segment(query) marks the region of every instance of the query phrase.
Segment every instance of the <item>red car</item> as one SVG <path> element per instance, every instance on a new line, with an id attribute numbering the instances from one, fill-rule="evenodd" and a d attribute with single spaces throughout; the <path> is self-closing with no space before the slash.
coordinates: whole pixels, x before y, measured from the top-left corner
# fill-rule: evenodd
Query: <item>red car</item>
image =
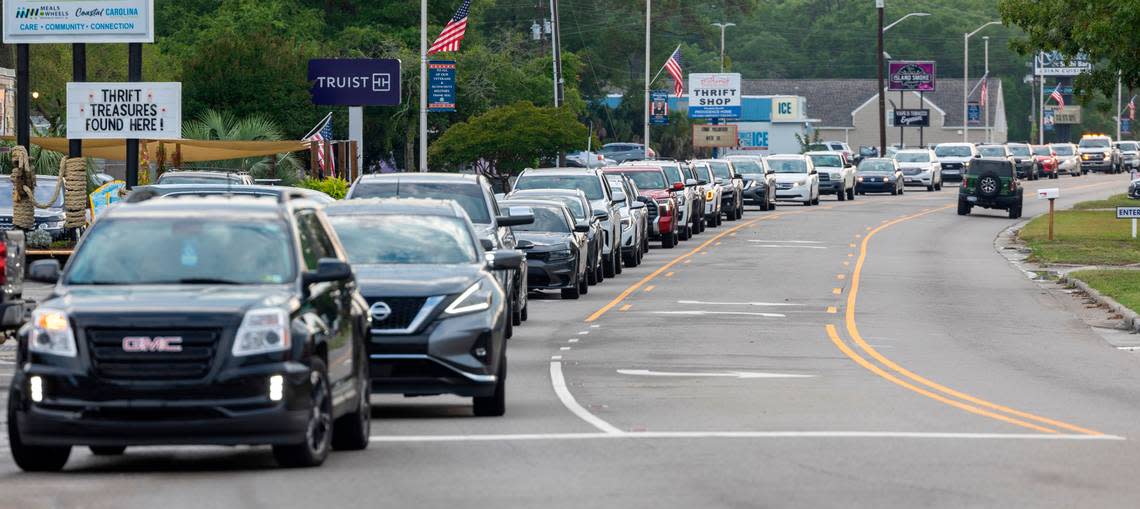
<path id="1" fill-rule="evenodd" d="M 653 166 L 624 166 L 604 168 L 603 172 L 607 174 L 618 174 L 628 176 L 637 185 L 641 195 L 638 199 L 647 205 L 650 225 L 650 239 L 660 240 L 663 248 L 673 248 L 678 242 L 678 225 L 679 210 L 673 193 L 685 190 L 683 182 L 671 185 L 662 168 Z"/>
<path id="2" fill-rule="evenodd" d="M 1033 145 L 1032 150 L 1033 155 L 1042 175 L 1046 175 L 1049 179 L 1054 179 L 1058 178 L 1058 170 L 1059 162 L 1056 153 L 1052 147 L 1048 145 Z"/>

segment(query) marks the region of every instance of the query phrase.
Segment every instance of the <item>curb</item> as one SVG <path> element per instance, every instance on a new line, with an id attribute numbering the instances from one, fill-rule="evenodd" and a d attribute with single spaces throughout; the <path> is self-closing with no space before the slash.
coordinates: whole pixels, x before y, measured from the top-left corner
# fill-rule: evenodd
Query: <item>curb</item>
<path id="1" fill-rule="evenodd" d="M 1123 321 L 1129 331 L 1140 332 L 1140 314 L 1121 304 L 1110 297 L 1104 295 L 1080 279 L 1075 278 L 1067 274 L 1061 275 L 1061 281 L 1072 285 L 1089 296 L 1089 298 L 1098 304 L 1106 307 L 1123 317 Z"/>

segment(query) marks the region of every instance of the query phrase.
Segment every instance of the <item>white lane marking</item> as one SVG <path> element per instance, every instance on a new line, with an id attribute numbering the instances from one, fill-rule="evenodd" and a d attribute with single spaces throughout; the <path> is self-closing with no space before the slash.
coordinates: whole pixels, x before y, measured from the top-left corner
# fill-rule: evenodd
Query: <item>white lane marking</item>
<path id="1" fill-rule="evenodd" d="M 777 373 L 749 372 L 730 371 L 726 372 L 665 372 L 646 370 L 631 370 L 619 369 L 617 372 L 624 375 L 666 377 L 720 377 L 746 379 L 765 379 L 788 378 L 813 378 L 814 375 L 791 374 Z"/>
<path id="2" fill-rule="evenodd" d="M 552 361 L 557 361 L 562 360 L 562 356 L 560 355 L 553 355 L 551 358 Z"/>
<path id="3" fill-rule="evenodd" d="M 763 244 L 758 244 L 753 247 L 768 248 L 789 248 L 812 249 L 828 249 L 828 247 L 822 246 L 796 245 L 785 245 Z"/>
<path id="4" fill-rule="evenodd" d="M 792 244 L 823 244 L 823 242 L 819 241 L 788 240 L 757 240 L 753 239 L 748 242 L 759 243 L 770 243 L 777 244 L 781 243 Z"/>
<path id="5" fill-rule="evenodd" d="M 571 350 L 571 347 L 560 347 L 560 351 L 567 351 Z"/>
<path id="6" fill-rule="evenodd" d="M 724 438 L 748 439 L 797 438 L 876 439 L 947 439 L 982 440 L 1105 441 L 1123 441 L 1127 438 L 1112 435 L 977 433 L 862 431 L 771 431 L 699 432 L 633 432 L 603 433 L 558 433 L 459 435 L 402 435 L 370 436 L 370 442 L 398 443 L 403 442 L 448 442 L 562 440 L 607 439 L 679 439 Z"/>
<path id="7" fill-rule="evenodd" d="M 767 318 L 786 318 L 785 314 L 769 313 L 745 312 L 728 312 L 706 311 L 656 311 L 652 314 L 671 315 L 685 315 L 690 316 L 713 315 L 725 315 L 748 316 L 755 316 Z"/>
<path id="8" fill-rule="evenodd" d="M 582 331 L 577 334 L 579 335 L 586 335 L 590 334 L 590 331 Z"/>
<path id="9" fill-rule="evenodd" d="M 580 340 L 576 338 L 572 338 L 567 341 L 570 343 L 578 343 L 579 341 Z"/>
<path id="10" fill-rule="evenodd" d="M 601 326 L 597 324 L 596 324 L 589 326 L 592 328 L 598 328 Z"/>
<path id="11" fill-rule="evenodd" d="M 606 434 L 619 435 L 624 434 L 621 430 L 591 413 L 580 405 L 573 396 L 566 385 L 563 375 L 561 362 L 550 362 L 550 373 L 552 386 L 559 399 L 566 408 L 572 413 L 584 421 Z"/>
<path id="12" fill-rule="evenodd" d="M 715 306 L 728 305 L 755 306 L 762 307 L 773 307 L 796 306 L 800 306 L 800 304 L 790 303 L 755 302 L 712 302 L 688 300 L 679 300 L 677 304 L 702 305 L 711 305 Z"/>

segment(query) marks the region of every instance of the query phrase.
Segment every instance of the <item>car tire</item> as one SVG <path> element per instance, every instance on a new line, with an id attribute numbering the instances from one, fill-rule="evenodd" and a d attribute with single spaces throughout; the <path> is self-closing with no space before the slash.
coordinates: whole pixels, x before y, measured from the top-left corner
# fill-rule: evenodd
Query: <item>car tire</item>
<path id="1" fill-rule="evenodd" d="M 126 450 L 126 446 L 89 446 L 89 449 L 92 454 L 96 456 L 116 456 L 124 454 Z"/>
<path id="2" fill-rule="evenodd" d="M 736 212 L 736 217 L 737 221 L 742 219 L 744 214 L 744 210 L 743 203 L 739 203 L 737 207 Z"/>
<path id="3" fill-rule="evenodd" d="M 609 257 L 604 257 L 605 259 L 603 266 L 603 273 L 606 278 L 613 278 L 616 276 L 615 263 L 616 256 L 613 252 Z"/>
<path id="4" fill-rule="evenodd" d="M 662 248 L 669 249 L 673 249 L 676 245 L 676 239 L 675 234 L 670 233 L 662 236 Z"/>
<path id="5" fill-rule="evenodd" d="M 808 207 L 812 206 L 812 201 L 813 200 L 809 199 L 803 202 L 802 201 L 803 206 Z"/>
<path id="6" fill-rule="evenodd" d="M 71 450 L 71 446 L 34 446 L 26 445 L 21 442 L 16 417 L 16 402 L 14 397 L 14 390 L 9 390 L 7 414 L 7 430 L 11 456 L 17 465 L 23 470 L 29 472 L 57 472 L 63 469 L 68 460 Z"/>
<path id="7" fill-rule="evenodd" d="M 776 210 L 777 205 L 776 205 L 775 201 L 769 201 L 767 205 L 767 211 L 772 211 Z"/>
<path id="8" fill-rule="evenodd" d="M 514 324 L 513 320 L 514 312 L 513 310 L 514 304 L 513 302 L 508 302 L 506 306 L 506 313 L 507 315 L 505 321 L 506 323 L 504 331 L 504 337 L 508 339 L 513 338 Z"/>
<path id="9" fill-rule="evenodd" d="M 1009 208 L 1008 214 L 1010 219 L 1017 219 L 1021 217 L 1022 213 L 1020 205 Z"/>
<path id="10" fill-rule="evenodd" d="M 927 191 L 930 192 L 934 192 L 935 188 L 934 184 L 932 184 L 927 186 Z"/>
<path id="11" fill-rule="evenodd" d="M 680 240 L 685 241 L 691 239 L 692 235 L 692 231 L 690 226 L 687 225 L 680 230 L 679 235 Z"/>
<path id="12" fill-rule="evenodd" d="M 599 251 L 599 258 L 597 263 L 594 268 L 595 274 L 595 279 L 598 285 L 603 282 L 605 278 L 604 273 L 604 255 L 603 257 Z"/>
<path id="13" fill-rule="evenodd" d="M 327 369 L 322 359 L 314 358 L 311 362 L 311 373 L 316 374 L 311 396 L 313 404 L 307 425 L 305 441 L 299 444 L 275 445 L 272 449 L 274 457 L 279 465 L 286 468 L 302 468 L 320 466 L 327 458 L 330 450 L 333 431 L 331 388 L 328 379 Z"/>
<path id="14" fill-rule="evenodd" d="M 598 274 L 598 269 L 596 261 L 595 263 L 589 265 L 587 271 L 587 276 L 586 280 L 588 285 L 595 285 L 599 283 Z"/>
<path id="15" fill-rule="evenodd" d="M 837 197 L 837 201 L 846 201 L 846 195 L 845 191 L 841 190 L 836 193 Z"/>
<path id="16" fill-rule="evenodd" d="M 847 199 L 850 200 L 854 200 L 856 194 L 854 188 L 853 188 L 846 190 Z"/>
<path id="17" fill-rule="evenodd" d="M 563 300 L 576 300 L 580 298 L 579 282 L 575 281 L 572 288 L 565 288 L 561 290 L 561 296 Z"/>
<path id="18" fill-rule="evenodd" d="M 892 196 L 896 196 L 900 194 L 901 191 L 900 190 L 897 185 L 896 187 L 892 189 L 890 193 Z"/>
<path id="19" fill-rule="evenodd" d="M 505 393 L 507 370 L 507 358 L 504 354 L 501 358 L 498 373 L 497 371 L 495 390 L 492 396 L 473 398 L 473 414 L 480 417 L 498 417 L 505 414 Z"/>
<path id="20" fill-rule="evenodd" d="M 589 287 L 587 274 L 585 272 L 579 276 L 578 281 L 578 289 L 580 295 L 587 295 L 589 291 Z"/>
<path id="21" fill-rule="evenodd" d="M 969 215 L 972 207 L 964 200 L 959 200 L 958 204 L 957 213 L 960 217 L 961 216 Z"/>
<path id="22" fill-rule="evenodd" d="M 338 451 L 363 450 L 368 448 L 371 428 L 371 383 L 366 370 L 363 374 L 362 388 L 358 391 L 360 395 L 356 411 L 346 414 L 335 421 L 333 426 L 332 449 Z"/>
<path id="23" fill-rule="evenodd" d="M 613 257 L 614 261 L 614 267 L 615 275 L 620 275 L 623 271 L 623 265 L 620 252 L 620 248 L 618 248 Z"/>

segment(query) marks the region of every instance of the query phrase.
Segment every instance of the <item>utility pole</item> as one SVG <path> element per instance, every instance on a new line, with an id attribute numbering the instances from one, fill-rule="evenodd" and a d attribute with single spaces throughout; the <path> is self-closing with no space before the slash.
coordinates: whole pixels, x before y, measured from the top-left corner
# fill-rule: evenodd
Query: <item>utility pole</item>
<path id="1" fill-rule="evenodd" d="M 16 111 L 16 130 L 17 144 L 23 147 L 30 152 L 30 83 L 29 70 L 30 66 L 29 57 L 29 44 L 16 44 L 17 60 L 16 84 L 17 88 Z"/>
<path id="2" fill-rule="evenodd" d="M 987 82 L 983 88 L 986 92 L 986 97 L 980 99 L 985 105 L 984 109 L 985 139 L 987 143 L 992 143 L 992 131 L 990 123 L 990 107 L 988 83 L 988 71 L 989 73 L 988 63 L 989 36 L 983 36 L 984 46 L 984 69 L 983 80 Z"/>
<path id="3" fill-rule="evenodd" d="M 560 26 L 558 0 L 550 0 L 551 5 L 552 27 L 552 39 L 554 74 L 554 104 L 556 108 L 561 107 L 564 102 L 564 79 L 562 69 Z M 561 167 L 565 165 L 565 154 L 560 150 L 558 157 L 557 166 Z"/>
<path id="4" fill-rule="evenodd" d="M 420 94 L 419 117 L 419 172 L 428 172 L 427 157 L 428 136 L 427 131 L 427 49 L 427 0 L 421 0 L 420 71 Z"/>
<path id="5" fill-rule="evenodd" d="M 723 73 L 725 69 L 725 29 L 736 25 L 733 23 L 722 23 L 719 22 L 710 24 L 720 28 L 720 72 Z"/>
<path id="6" fill-rule="evenodd" d="M 139 139 L 126 139 L 126 185 L 129 190 L 138 185 L 139 169 Z M 142 81 L 142 47 L 141 43 L 128 43 L 128 82 L 138 82 Z"/>
<path id="7" fill-rule="evenodd" d="M 72 81 L 77 83 L 86 81 L 86 45 L 83 43 L 72 44 L 72 56 L 73 76 Z M 68 157 L 73 158 L 82 157 L 82 140 L 76 139 L 69 139 L 69 150 Z"/>
<path id="8" fill-rule="evenodd" d="M 643 137 L 644 147 L 644 158 L 648 160 L 650 151 L 650 96 L 649 89 L 650 85 L 651 33 L 651 6 L 652 0 L 646 0 L 645 31 L 645 49 L 644 76 L 645 80 L 644 93 L 644 133 Z"/>
<path id="9" fill-rule="evenodd" d="M 878 87 L 877 91 L 879 106 L 879 130 L 880 148 L 879 157 L 885 157 L 886 153 L 886 128 L 885 124 L 886 110 L 886 106 L 884 92 L 885 87 L 884 80 L 884 20 L 885 0 L 876 0 L 876 5 L 878 13 L 877 54 L 877 67 Z"/>
<path id="10" fill-rule="evenodd" d="M 1044 144 L 1044 111 L 1045 107 L 1044 102 L 1044 88 L 1046 79 L 1044 75 L 1041 75 L 1039 83 L 1039 93 L 1038 97 L 1039 105 L 1038 111 L 1039 117 L 1038 138 L 1039 144 Z"/>
<path id="11" fill-rule="evenodd" d="M 1122 127 L 1121 124 L 1122 96 L 1122 81 L 1121 74 L 1118 70 L 1117 96 L 1116 115 L 1116 137 L 1113 139 L 1119 142 L 1121 138 L 1121 131 Z"/>

